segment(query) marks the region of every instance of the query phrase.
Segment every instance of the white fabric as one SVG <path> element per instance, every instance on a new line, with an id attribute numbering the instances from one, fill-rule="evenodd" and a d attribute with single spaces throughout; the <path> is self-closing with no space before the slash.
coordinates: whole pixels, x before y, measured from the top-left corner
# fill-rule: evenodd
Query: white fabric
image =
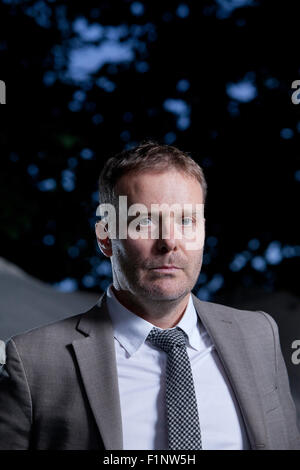
<path id="1" fill-rule="evenodd" d="M 167 353 L 145 341 L 153 325 L 124 307 L 116 298 L 110 285 L 107 290 L 107 303 L 109 314 L 113 323 L 120 398 L 123 433 L 123 450 L 156 450 L 167 449 L 167 431 L 165 395 L 165 380 Z M 187 350 L 193 374 L 201 429 L 202 446 L 204 450 L 218 449 L 223 450 L 241 450 L 250 448 L 242 417 L 238 405 L 223 367 L 213 344 L 198 316 L 190 294 L 189 301 L 184 314 L 178 324 L 186 333 L 189 339 L 187 346 Z"/>

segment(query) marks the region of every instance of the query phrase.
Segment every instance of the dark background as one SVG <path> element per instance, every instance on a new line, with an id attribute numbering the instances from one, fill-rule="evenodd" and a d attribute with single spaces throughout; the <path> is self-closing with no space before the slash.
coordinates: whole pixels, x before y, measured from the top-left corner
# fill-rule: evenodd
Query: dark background
<path id="1" fill-rule="evenodd" d="M 113 153 L 148 138 L 175 145 L 191 153 L 203 168 L 208 182 L 208 196 L 206 210 L 207 238 L 203 272 L 196 290 L 203 299 L 208 299 L 221 289 L 232 289 L 237 285 L 262 287 L 269 291 L 285 288 L 299 295 L 297 270 L 300 254 L 299 221 L 300 155 L 299 151 L 300 107 L 291 102 L 291 83 L 300 77 L 297 45 L 299 37 L 299 11 L 294 10 L 296 3 L 236 1 L 162 2 L 99 1 L 96 8 L 92 2 L 26 1 L 1 0 L 0 5 L 0 79 L 5 80 L 7 88 L 7 105 L 1 107 L 0 142 L 1 146 L 0 221 L 2 255 L 36 277 L 50 283 L 57 283 L 69 279 L 62 287 L 98 291 L 106 287 L 108 264 L 101 270 L 101 258 L 94 240 L 94 220 L 97 203 L 97 180 L 104 161 Z"/>
<path id="2" fill-rule="evenodd" d="M 1 0 L 0 5 L 0 79 L 7 83 L 7 104 L 0 106 L 0 140 L 1 156 L 0 203 L 1 256 L 33 276 L 64 292 L 80 290 L 100 294 L 111 281 L 110 263 L 100 255 L 94 236 L 95 213 L 97 206 L 97 180 L 104 162 L 112 154 L 148 138 L 175 145 L 191 154 L 203 168 L 208 184 L 205 255 L 201 274 L 193 292 L 203 300 L 222 301 L 232 305 L 265 309 L 278 320 L 289 372 L 295 376 L 297 367 L 290 362 L 291 342 L 300 338 L 299 271 L 300 106 L 292 103 L 292 82 L 300 78 L 299 37 L 300 9 L 296 2 L 281 2 L 240 0 L 137 2 L 126 0 L 80 2 Z M 279 309 L 278 292 L 287 299 Z"/>

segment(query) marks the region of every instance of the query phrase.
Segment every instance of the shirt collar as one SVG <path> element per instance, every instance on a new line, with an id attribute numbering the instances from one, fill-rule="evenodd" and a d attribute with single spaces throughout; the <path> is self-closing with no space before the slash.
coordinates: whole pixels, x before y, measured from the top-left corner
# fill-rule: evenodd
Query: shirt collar
<path id="1" fill-rule="evenodd" d="M 112 289 L 112 283 L 107 289 L 107 306 L 110 317 L 112 321 L 114 332 L 114 336 L 126 350 L 130 356 L 136 352 L 145 341 L 147 337 L 154 325 L 132 312 L 122 305 L 116 297 Z M 180 321 L 176 326 L 178 326 L 184 330 L 188 337 L 188 345 L 197 350 L 200 350 L 200 346 L 197 334 L 197 326 L 199 319 L 193 303 L 192 297 L 190 293 L 188 304 L 184 313 Z"/>

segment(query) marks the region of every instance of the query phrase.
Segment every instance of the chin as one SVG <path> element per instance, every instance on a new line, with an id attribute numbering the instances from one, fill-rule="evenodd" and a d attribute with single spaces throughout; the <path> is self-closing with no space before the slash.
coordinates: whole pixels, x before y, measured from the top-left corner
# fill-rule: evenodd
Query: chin
<path id="1" fill-rule="evenodd" d="M 188 287 L 173 281 L 162 281 L 161 279 L 157 282 L 151 283 L 143 288 L 146 295 L 151 297 L 154 300 L 175 300 L 187 294 L 190 290 Z"/>

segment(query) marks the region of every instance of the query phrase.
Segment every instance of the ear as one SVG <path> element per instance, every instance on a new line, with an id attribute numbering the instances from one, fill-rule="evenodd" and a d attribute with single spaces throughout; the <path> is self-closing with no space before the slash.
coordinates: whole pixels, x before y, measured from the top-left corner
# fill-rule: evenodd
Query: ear
<path id="1" fill-rule="evenodd" d="M 112 251 L 111 240 L 110 240 L 107 228 L 107 222 L 103 220 L 98 222 L 95 225 L 95 230 L 97 241 L 99 248 L 103 254 L 107 257 L 111 257 L 112 255 Z"/>

